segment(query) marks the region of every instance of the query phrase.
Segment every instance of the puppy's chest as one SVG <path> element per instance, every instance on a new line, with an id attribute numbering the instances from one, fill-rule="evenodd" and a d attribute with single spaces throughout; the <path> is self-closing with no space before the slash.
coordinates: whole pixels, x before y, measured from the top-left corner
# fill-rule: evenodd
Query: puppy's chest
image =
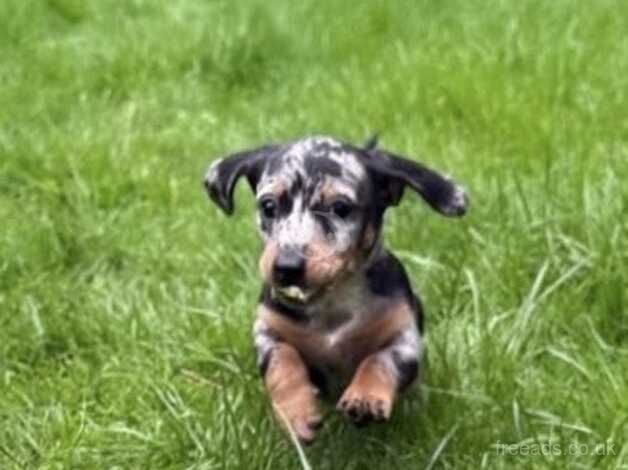
<path id="1" fill-rule="evenodd" d="M 406 302 L 400 297 L 374 296 L 358 282 L 348 288 L 338 290 L 308 308 L 299 319 L 290 318 L 277 311 L 265 308 L 261 310 L 261 321 L 278 340 L 288 343 L 297 349 L 308 366 L 324 375 L 328 382 L 344 382 L 351 378 L 357 367 L 363 359 L 381 349 L 403 330 L 412 324 L 413 318 Z"/>
<path id="2" fill-rule="evenodd" d="M 293 344 L 300 352 L 311 366 L 321 369 L 328 375 L 335 375 L 342 377 L 352 374 L 359 363 L 367 356 L 375 352 L 395 334 L 399 327 L 399 320 L 395 314 L 389 310 L 385 304 L 380 302 L 371 302 L 348 309 L 345 304 L 335 308 L 330 305 L 323 309 L 312 312 L 309 320 L 292 339 Z"/>
<path id="3" fill-rule="evenodd" d="M 329 311 L 312 319 L 303 329 L 302 334 L 294 338 L 294 344 L 309 365 L 323 374 L 328 382 L 341 381 L 351 375 L 361 360 L 373 350 L 378 341 L 369 325 L 373 321 L 374 315 L 370 312 Z"/>
<path id="4" fill-rule="evenodd" d="M 312 317 L 307 327 L 309 331 L 308 337 L 316 338 L 316 342 L 323 346 L 325 351 L 333 356 L 345 347 L 350 347 L 350 343 L 368 326 L 369 320 L 372 320 L 373 314 L 370 312 L 361 312 L 342 310 L 330 310 L 320 313 Z"/>

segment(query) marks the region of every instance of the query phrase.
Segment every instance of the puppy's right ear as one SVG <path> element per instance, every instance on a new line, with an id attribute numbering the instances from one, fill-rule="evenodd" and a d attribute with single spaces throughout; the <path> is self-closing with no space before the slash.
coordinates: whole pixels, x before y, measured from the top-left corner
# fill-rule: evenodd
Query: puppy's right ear
<path id="1" fill-rule="evenodd" d="M 269 156 L 277 152 L 279 146 L 271 145 L 256 149 L 237 153 L 219 159 L 213 162 L 205 175 L 203 183 L 210 198 L 215 203 L 228 215 L 232 214 L 234 209 L 233 198 L 233 192 L 238 179 L 242 176 L 246 176 L 249 183 L 254 192 L 258 182 Z"/>

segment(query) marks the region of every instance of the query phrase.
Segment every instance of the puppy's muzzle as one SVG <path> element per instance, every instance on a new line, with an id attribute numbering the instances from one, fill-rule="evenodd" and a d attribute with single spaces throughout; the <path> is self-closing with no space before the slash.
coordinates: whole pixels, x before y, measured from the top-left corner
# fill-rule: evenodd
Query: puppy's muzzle
<path id="1" fill-rule="evenodd" d="M 305 275 L 305 266 L 306 262 L 304 256 L 295 250 L 281 250 L 274 263 L 272 275 L 274 284 L 281 287 L 292 286 L 303 286 Z"/>

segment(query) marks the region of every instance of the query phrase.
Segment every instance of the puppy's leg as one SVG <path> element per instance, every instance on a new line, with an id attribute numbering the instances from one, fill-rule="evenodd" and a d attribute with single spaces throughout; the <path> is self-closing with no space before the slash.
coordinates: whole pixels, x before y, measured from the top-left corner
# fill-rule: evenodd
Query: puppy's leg
<path id="1" fill-rule="evenodd" d="M 258 324 L 255 329 L 255 342 L 258 355 L 258 361 L 276 415 L 280 423 L 295 435 L 302 443 L 309 443 L 313 441 L 316 429 L 320 426 L 322 420 L 318 410 L 316 398 L 317 389 L 311 384 L 307 368 L 297 350 L 290 344 L 276 340 L 263 326 Z"/>
<path id="2" fill-rule="evenodd" d="M 413 382 L 417 375 L 422 348 L 422 341 L 416 328 L 412 327 L 400 333 L 391 344 L 377 352 L 365 358 L 358 367 L 350 384 L 341 397 L 337 406 L 338 410 L 343 412 L 346 417 L 356 424 L 362 424 L 372 420 L 380 421 L 386 420 L 390 417 L 395 399 L 398 392 Z"/>

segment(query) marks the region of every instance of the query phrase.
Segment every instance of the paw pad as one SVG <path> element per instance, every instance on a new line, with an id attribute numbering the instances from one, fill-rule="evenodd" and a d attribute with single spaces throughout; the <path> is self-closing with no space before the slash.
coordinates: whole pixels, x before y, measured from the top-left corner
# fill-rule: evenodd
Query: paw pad
<path id="1" fill-rule="evenodd" d="M 387 420 L 390 414 L 390 402 L 373 396 L 368 396 L 364 397 L 342 398 L 338 404 L 337 409 L 343 413 L 350 421 L 357 425 L 365 424 L 371 421 L 382 421 Z"/>

